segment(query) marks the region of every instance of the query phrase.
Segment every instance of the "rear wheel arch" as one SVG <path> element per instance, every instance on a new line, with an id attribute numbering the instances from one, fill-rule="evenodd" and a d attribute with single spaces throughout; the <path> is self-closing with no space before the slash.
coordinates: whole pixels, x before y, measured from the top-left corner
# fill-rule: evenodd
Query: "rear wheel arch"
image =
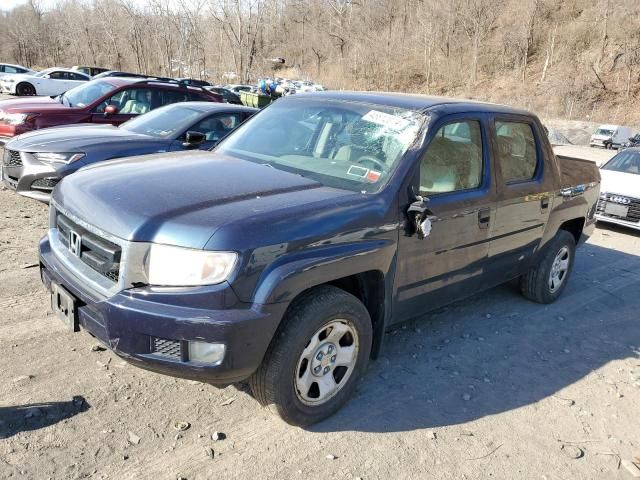
<path id="1" fill-rule="evenodd" d="M 564 230 L 570 233 L 574 238 L 576 245 L 579 243 L 581 238 L 583 229 L 585 224 L 585 217 L 576 218 L 566 221 L 560 225 L 559 230 Z"/>

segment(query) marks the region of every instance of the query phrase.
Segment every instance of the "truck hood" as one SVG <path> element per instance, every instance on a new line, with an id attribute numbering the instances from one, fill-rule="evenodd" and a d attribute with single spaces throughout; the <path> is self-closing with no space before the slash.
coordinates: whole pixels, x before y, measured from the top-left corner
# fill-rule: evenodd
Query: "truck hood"
<path id="1" fill-rule="evenodd" d="M 7 142 L 6 148 L 16 150 L 30 152 L 68 152 L 81 151 L 85 152 L 92 147 L 96 148 L 114 142 L 126 142 L 127 147 L 132 147 L 134 143 L 138 144 L 157 143 L 166 143 L 166 139 L 160 139 L 146 135 L 134 133 L 108 124 L 99 126 L 88 124 L 90 125 L 77 125 L 37 130 L 23 134 Z"/>
<path id="2" fill-rule="evenodd" d="M 43 97 L 32 97 L 4 100 L 0 101 L 0 113 L 4 112 L 9 113 L 29 113 L 52 112 L 68 112 L 71 108 L 64 105 L 53 98 L 45 96 Z"/>
<path id="3" fill-rule="evenodd" d="M 640 198 L 640 175 L 609 170 L 601 169 L 601 192 L 618 194 L 635 198 Z"/>
<path id="4" fill-rule="evenodd" d="M 220 227 L 228 223 L 257 215 L 268 216 L 271 211 L 297 207 L 304 209 L 310 203 L 329 200 L 355 194 L 349 191 L 325 187 L 314 180 L 259 164 L 210 152 L 195 151 L 183 153 L 164 153 L 111 161 L 90 166 L 64 179 L 54 191 L 54 204 L 106 232 L 126 240 L 152 242 L 201 249 Z"/>

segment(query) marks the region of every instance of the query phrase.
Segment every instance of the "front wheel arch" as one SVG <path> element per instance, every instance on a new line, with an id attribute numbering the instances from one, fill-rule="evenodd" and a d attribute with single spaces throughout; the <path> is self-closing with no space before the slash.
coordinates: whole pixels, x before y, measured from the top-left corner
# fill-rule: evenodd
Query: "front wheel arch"
<path id="1" fill-rule="evenodd" d="M 19 95 L 23 95 L 22 91 L 23 92 L 26 89 L 31 89 L 33 93 L 24 93 L 24 95 L 36 95 L 37 91 L 34 85 L 29 82 L 24 81 L 19 83 L 16 86 L 16 94 Z"/>

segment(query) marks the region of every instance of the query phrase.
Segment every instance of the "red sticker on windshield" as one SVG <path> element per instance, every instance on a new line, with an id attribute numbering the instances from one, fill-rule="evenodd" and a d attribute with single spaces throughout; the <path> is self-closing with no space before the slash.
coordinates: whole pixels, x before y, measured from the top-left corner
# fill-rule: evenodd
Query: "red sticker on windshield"
<path id="1" fill-rule="evenodd" d="M 381 176 L 381 172 L 370 170 L 366 176 L 367 179 L 373 182 L 377 182 L 380 178 Z"/>

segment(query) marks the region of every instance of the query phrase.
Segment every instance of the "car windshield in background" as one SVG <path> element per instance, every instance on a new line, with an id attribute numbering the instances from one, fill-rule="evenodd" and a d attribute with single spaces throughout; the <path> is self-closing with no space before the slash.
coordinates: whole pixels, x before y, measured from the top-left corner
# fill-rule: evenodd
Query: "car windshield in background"
<path id="1" fill-rule="evenodd" d="M 185 106 L 170 105 L 150 111 L 150 112 L 130 120 L 121 125 L 120 128 L 128 131 L 160 138 L 168 138 L 186 129 L 195 122 L 202 112 L 196 109 Z"/>
<path id="2" fill-rule="evenodd" d="M 104 81 L 98 81 L 94 82 L 87 82 L 66 92 L 59 97 L 61 102 L 74 107 L 83 107 L 92 103 L 99 98 L 115 89 L 116 86 Z"/>
<path id="3" fill-rule="evenodd" d="M 596 135 L 607 136 L 612 136 L 614 132 L 613 130 L 599 129 L 596 131 Z"/>
<path id="4" fill-rule="evenodd" d="M 308 177 L 328 186 L 356 191 L 374 192 L 380 188 L 399 160 L 415 140 L 425 117 L 417 112 L 374 105 L 327 100 L 305 101 L 283 99 L 274 103 L 238 130 L 220 145 L 219 152 Z"/>
<path id="5" fill-rule="evenodd" d="M 615 156 L 601 168 L 604 170 L 611 170 L 625 173 L 640 174 L 640 152 L 636 151 L 622 151 Z"/>

